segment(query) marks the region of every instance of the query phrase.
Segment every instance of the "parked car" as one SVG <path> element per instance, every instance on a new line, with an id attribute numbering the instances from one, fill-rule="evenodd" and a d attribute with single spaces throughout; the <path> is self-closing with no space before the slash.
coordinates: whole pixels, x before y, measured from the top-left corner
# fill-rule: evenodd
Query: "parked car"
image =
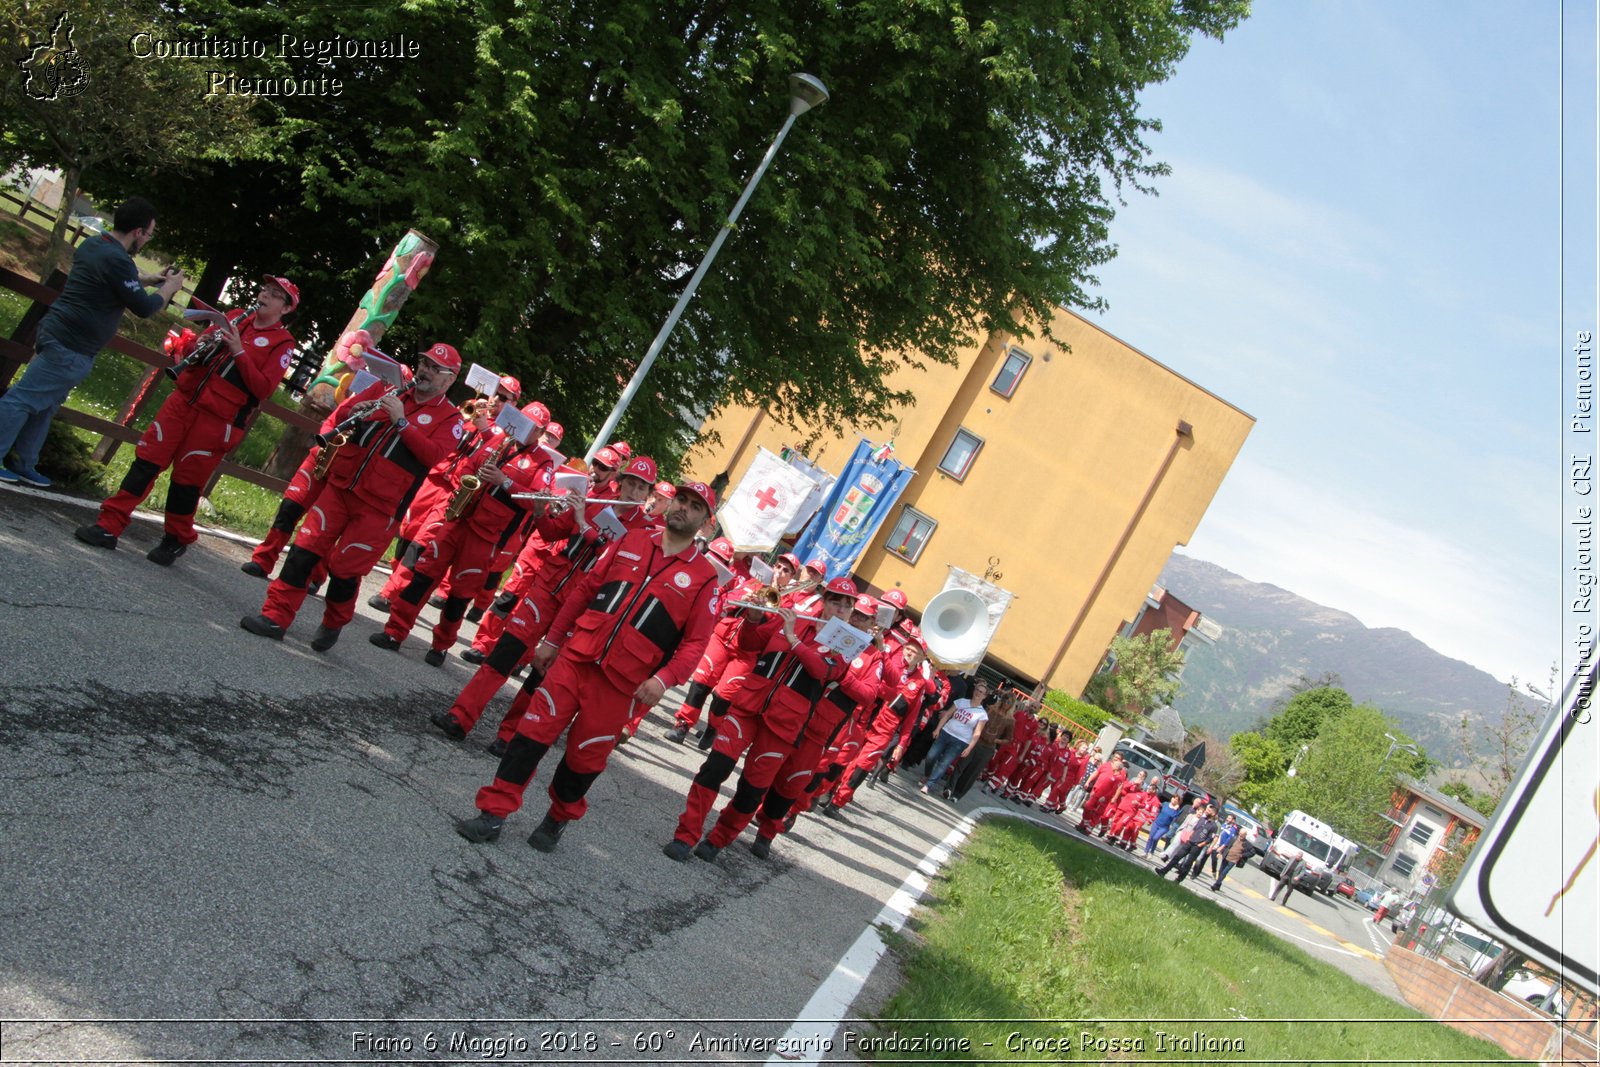
<path id="1" fill-rule="evenodd" d="M 1125 738 L 1116 742 L 1113 752 L 1122 754 L 1128 778 L 1133 778 L 1142 770 L 1148 778 L 1160 783 L 1159 794 L 1163 802 L 1176 793 L 1196 794 L 1209 800 L 1208 793 L 1182 780 L 1179 775 L 1185 769 L 1182 762 L 1139 742 Z"/>
<path id="2" fill-rule="evenodd" d="M 1453 932 L 1450 939 L 1441 950 L 1441 955 L 1462 965 L 1469 974 L 1477 974 L 1483 966 L 1502 952 L 1502 947 L 1469 925 L 1462 923 Z"/>
<path id="3" fill-rule="evenodd" d="M 1351 878 L 1345 877 L 1340 880 L 1335 887 L 1335 892 L 1342 895 L 1353 899 L 1356 894 L 1356 886 Z"/>
<path id="4" fill-rule="evenodd" d="M 1369 910 L 1376 911 L 1379 898 L 1382 894 L 1382 889 L 1375 887 L 1360 890 L 1355 893 L 1353 898 L 1355 902 L 1362 905 Z"/>
<path id="5" fill-rule="evenodd" d="M 1564 998 L 1557 994 L 1547 1007 L 1543 1006 L 1555 991 L 1555 984 L 1548 979 L 1536 975 L 1525 969 L 1518 969 L 1504 984 L 1501 991 L 1562 1019 L 1566 1018 L 1568 1006 Z"/>

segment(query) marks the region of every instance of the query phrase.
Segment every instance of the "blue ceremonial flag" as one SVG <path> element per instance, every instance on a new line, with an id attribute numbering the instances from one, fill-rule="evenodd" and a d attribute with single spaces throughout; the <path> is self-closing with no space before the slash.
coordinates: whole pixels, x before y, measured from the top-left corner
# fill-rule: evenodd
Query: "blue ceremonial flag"
<path id="1" fill-rule="evenodd" d="M 855 563 L 916 472 L 892 459 L 892 442 L 878 449 L 863 437 L 815 517 L 796 542 L 793 551 L 804 563 L 820 559 L 826 566 L 828 579 L 849 575 Z"/>

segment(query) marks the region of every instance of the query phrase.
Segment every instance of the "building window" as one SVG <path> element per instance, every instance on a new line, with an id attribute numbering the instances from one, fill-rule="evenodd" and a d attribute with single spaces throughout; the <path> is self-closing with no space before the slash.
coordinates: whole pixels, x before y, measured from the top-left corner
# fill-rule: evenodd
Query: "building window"
<path id="1" fill-rule="evenodd" d="M 1013 395 L 1020 379 L 1031 362 L 1032 357 L 1015 347 L 1009 349 L 1004 363 L 991 385 L 992 390 L 1007 398 Z"/>
<path id="2" fill-rule="evenodd" d="M 938 466 L 942 472 L 958 480 L 964 479 L 983 444 L 983 439 L 963 428 L 958 430 L 953 441 Z"/>
<path id="3" fill-rule="evenodd" d="M 912 563 L 916 562 L 937 526 L 937 521 L 909 505 L 905 505 L 886 542 L 888 551 Z"/>
<path id="4" fill-rule="evenodd" d="M 1402 853 L 1394 857 L 1392 864 L 1392 870 L 1401 877 L 1409 877 L 1415 868 L 1417 862 L 1415 858 L 1407 854 Z"/>
<path id="5" fill-rule="evenodd" d="M 1409 839 L 1419 845 L 1426 847 L 1430 842 L 1436 832 L 1435 828 L 1424 822 L 1417 821 L 1413 826 L 1409 834 Z"/>

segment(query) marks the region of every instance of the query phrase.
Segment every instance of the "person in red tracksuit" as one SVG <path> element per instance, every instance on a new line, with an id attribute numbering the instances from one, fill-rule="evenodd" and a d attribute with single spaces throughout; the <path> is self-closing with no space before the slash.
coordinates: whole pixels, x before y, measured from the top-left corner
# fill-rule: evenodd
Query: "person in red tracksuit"
<path id="1" fill-rule="evenodd" d="M 1082 812 L 1078 830 L 1086 834 L 1092 832 L 1106 821 L 1111 806 L 1126 781 L 1123 756 L 1115 752 L 1111 760 L 1103 764 L 1093 781 Z"/>
<path id="2" fill-rule="evenodd" d="M 792 608 L 769 613 L 747 608 L 740 643 L 759 644 L 759 655 L 735 694 L 712 749 L 690 785 L 685 806 L 672 841 L 664 848 L 668 857 L 682 862 L 691 854 L 709 862 L 739 835 L 755 814 L 782 765 L 790 755 L 827 689 L 845 679 L 849 663 L 837 653 L 816 643 L 817 631 L 826 621 L 847 616 L 857 594 L 853 581 L 842 576 L 829 584 L 818 616 L 797 616 Z M 744 768 L 731 801 L 725 806 L 710 834 L 701 839 L 705 821 L 723 783 L 744 756 Z"/>
<path id="3" fill-rule="evenodd" d="M 409 395 L 394 395 L 380 382 L 343 401 L 330 418 L 336 424 L 356 413 L 366 413 L 332 461 L 326 485 L 304 523 L 278 577 L 270 583 L 260 614 L 241 618 L 240 627 L 256 635 L 281 640 L 307 596 L 307 583 L 318 562 L 326 562 L 329 576 L 322 621 L 310 644 L 315 651 L 327 651 L 354 614 L 354 602 L 362 577 L 370 571 L 392 539 L 406 507 L 428 470 L 455 446 L 462 433 L 460 413 L 445 395 L 461 367 L 460 354 L 450 345 L 438 342 L 420 354 Z"/>
<path id="4" fill-rule="evenodd" d="M 1059 815 L 1065 811 L 1067 798 L 1082 779 L 1089 759 L 1090 743 L 1085 741 L 1075 746 L 1069 746 L 1061 763 L 1059 774 L 1050 782 L 1048 811 Z"/>
<path id="5" fill-rule="evenodd" d="M 563 606 L 534 658 L 535 667 L 546 673 L 533 704 L 521 720 L 490 785 L 478 790 L 478 816 L 457 823 L 457 833 L 472 842 L 497 840 L 507 817 L 521 807 L 524 793 L 546 751 L 570 725 L 565 752 L 549 786 L 551 808 L 527 840 L 537 850 L 553 851 L 568 824 L 586 814 L 586 792 L 603 770 L 634 700 L 653 706 L 667 689 L 687 679 L 710 637 L 718 610 L 718 574 L 695 546 L 694 536 L 715 509 L 715 493 L 701 482 L 680 483 L 662 531 L 634 530 L 612 544 Z"/>
<path id="6" fill-rule="evenodd" d="M 499 545 L 519 528 L 534 505 L 514 499 L 512 494 L 544 491 L 549 485 L 550 463 L 542 451 L 519 445 L 502 431 L 487 440 L 462 469 L 480 479 L 480 486 L 466 512 L 457 519 L 448 519 L 448 507 L 417 541 L 418 551 L 411 579 L 393 600 L 385 629 L 369 637 L 372 644 L 396 652 L 415 624 L 418 614 L 435 586 L 446 577 L 474 590 L 481 587 Z M 448 649 L 453 646 L 472 596 L 451 592 L 442 608 L 425 661 L 435 667 L 443 666 Z"/>
<path id="7" fill-rule="evenodd" d="M 760 651 L 760 646 L 746 647 L 738 643 L 736 631 L 729 645 L 729 655 L 720 673 L 714 681 L 707 710 L 707 720 L 698 741 L 699 749 L 709 750 L 714 743 L 717 730 L 744 678 Z M 785 554 L 773 563 L 773 579 L 770 587 L 765 587 L 753 579 L 735 590 L 735 599 L 761 599 L 765 588 L 778 591 L 778 607 L 795 608 L 801 596 L 792 587 L 801 568 L 800 560 L 792 554 Z"/>
<path id="8" fill-rule="evenodd" d="M 896 678 L 894 696 L 879 706 L 861 750 L 846 779 L 837 786 L 823 812 L 828 816 L 837 818 L 864 780 L 904 739 L 907 723 L 915 722 L 925 699 L 933 693 L 932 671 L 924 660 L 925 650 L 913 640 L 908 640 L 898 651 L 891 653 L 884 667 L 885 678 Z"/>
<path id="9" fill-rule="evenodd" d="M 186 368 L 139 441 L 134 460 L 117 491 L 103 502 L 97 521 L 74 530 L 78 541 L 114 550 L 136 507 L 148 496 L 160 471 L 171 467 L 172 474 L 165 504 L 164 538 L 146 555 L 149 560 L 170 567 L 198 537 L 193 523 L 202 490 L 224 457 L 244 440 L 253 411 L 275 391 L 290 366 L 296 341 L 282 322 L 299 304 L 299 289 L 286 277 L 267 277 L 260 287 L 254 312 L 229 312 L 227 327 L 211 326 L 195 344 L 221 343 L 211 360 Z"/>
<path id="10" fill-rule="evenodd" d="M 725 537 L 717 537 L 707 546 L 706 553 L 715 557 L 728 567 L 732 576 L 723 586 L 725 612 L 674 716 L 674 724 L 663 734 L 668 740 L 681 744 L 698 721 L 708 698 L 732 656 L 738 632 L 744 617 L 742 611 L 726 609 L 726 605 L 741 598 L 740 591 L 748 588 L 753 596 L 759 594 L 759 584 L 749 575 L 748 558 L 737 560 L 731 542 Z"/>
<path id="11" fill-rule="evenodd" d="M 1148 779 L 1144 787 L 1137 791 L 1128 807 L 1128 813 L 1110 833 L 1113 843 L 1129 852 L 1135 852 L 1140 831 L 1153 821 L 1160 809 L 1159 780 Z"/>
<path id="12" fill-rule="evenodd" d="M 460 482 L 461 476 L 474 470 L 484 445 L 502 441 L 505 433 L 494 423 L 504 406 L 520 397 L 521 383 L 513 376 L 501 376 L 493 398 L 474 398 L 462 405 L 463 435 L 458 447 L 432 468 L 407 509 L 395 541 L 390 577 L 380 591 L 368 599 L 368 605 L 379 611 L 389 612 L 392 600 L 411 580 L 420 542 L 430 527 L 441 519 Z M 542 405 L 530 405 L 537 412 L 548 414 Z"/>
<path id="13" fill-rule="evenodd" d="M 507 678 L 522 665 L 531 664 L 538 647 L 560 611 L 609 544 L 609 534 L 594 522 L 610 506 L 625 531 L 651 530 L 642 508 L 581 502 L 582 493 L 572 491 L 570 508 L 539 518 L 538 529 L 546 546 L 546 555 L 533 572 L 533 584 L 508 617 L 507 624 L 490 655 L 458 695 L 449 710 L 434 713 L 429 720 L 451 739 L 462 740 L 468 735 Z M 505 714 L 489 751 L 502 756 L 542 682 L 542 671 L 530 668 L 527 678 Z M 619 478 L 610 498 L 644 502 L 654 467 L 648 456 L 631 461 L 640 474 Z"/>
<path id="14" fill-rule="evenodd" d="M 1001 779 L 999 791 L 1004 799 L 1015 801 L 1024 798 L 1021 787 L 1024 778 L 1030 771 L 1030 761 L 1035 755 L 1035 748 L 1045 743 L 1045 727 L 1031 705 L 1025 705 L 1017 717 L 1017 734 L 1018 748 L 1005 777 Z"/>
<path id="15" fill-rule="evenodd" d="M 876 633 L 871 644 L 853 661 L 851 677 L 858 677 L 865 690 L 826 743 L 813 771 L 783 824 L 785 830 L 791 828 L 797 816 L 809 810 L 817 796 L 829 797 L 842 775 L 853 765 L 869 732 L 879 704 L 895 698 L 898 679 L 886 673 L 885 666 L 890 649 L 882 634 Z M 855 612 L 867 615 L 866 627 L 870 629 L 879 603 L 868 596 L 861 596 Z"/>

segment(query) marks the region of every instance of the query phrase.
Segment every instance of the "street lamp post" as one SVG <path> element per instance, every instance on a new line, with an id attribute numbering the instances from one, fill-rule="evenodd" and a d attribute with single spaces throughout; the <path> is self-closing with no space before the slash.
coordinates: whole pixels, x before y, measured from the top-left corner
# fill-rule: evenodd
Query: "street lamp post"
<path id="1" fill-rule="evenodd" d="M 594 438 L 586 456 L 586 462 L 592 461 L 597 450 L 607 444 L 647 374 L 695 293 L 703 278 L 797 118 L 812 108 L 828 102 L 829 94 L 822 82 L 812 75 L 801 73 L 789 76 L 790 100 L 789 114 L 726 220 L 719 230 L 633 375 L 619 400 Z"/>

